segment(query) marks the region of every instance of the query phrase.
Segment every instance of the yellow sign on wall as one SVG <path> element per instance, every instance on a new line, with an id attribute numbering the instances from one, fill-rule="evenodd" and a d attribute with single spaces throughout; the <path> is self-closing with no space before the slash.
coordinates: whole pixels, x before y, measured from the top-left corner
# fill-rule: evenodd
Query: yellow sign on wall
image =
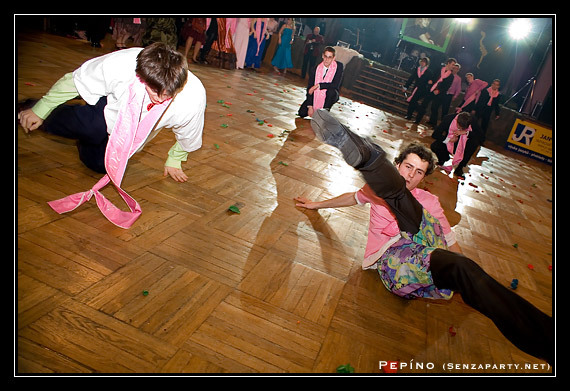
<path id="1" fill-rule="evenodd" d="M 552 164 L 553 156 L 553 138 L 552 129 L 545 127 L 533 122 L 517 119 L 513 126 L 506 144 L 506 148 L 513 151 L 543 162 L 548 164 Z"/>

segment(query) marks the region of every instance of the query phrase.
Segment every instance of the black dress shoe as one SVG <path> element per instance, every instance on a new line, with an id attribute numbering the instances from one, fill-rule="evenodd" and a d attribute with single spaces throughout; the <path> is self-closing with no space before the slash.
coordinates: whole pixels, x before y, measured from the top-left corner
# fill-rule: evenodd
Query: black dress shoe
<path id="1" fill-rule="evenodd" d="M 461 179 L 465 179 L 465 174 L 463 173 L 463 169 L 458 167 L 458 168 L 455 169 L 453 174 Z"/>

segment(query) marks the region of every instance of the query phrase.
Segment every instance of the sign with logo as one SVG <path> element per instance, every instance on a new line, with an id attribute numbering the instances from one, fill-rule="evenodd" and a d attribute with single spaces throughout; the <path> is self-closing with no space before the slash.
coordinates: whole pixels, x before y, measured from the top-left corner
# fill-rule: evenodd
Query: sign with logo
<path id="1" fill-rule="evenodd" d="M 510 150 L 551 165 L 553 157 L 552 151 L 553 147 L 553 138 L 552 129 L 545 127 L 533 122 L 517 119 L 512 128 L 505 147 Z"/>

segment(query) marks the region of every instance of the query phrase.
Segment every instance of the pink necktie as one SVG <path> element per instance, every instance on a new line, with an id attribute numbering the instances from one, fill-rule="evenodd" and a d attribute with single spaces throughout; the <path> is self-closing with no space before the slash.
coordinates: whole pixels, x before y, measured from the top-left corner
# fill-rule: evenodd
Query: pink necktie
<path id="1" fill-rule="evenodd" d="M 119 111 L 115 125 L 108 142 L 105 155 L 105 165 L 107 173 L 90 190 L 70 195 L 61 199 L 48 202 L 49 206 L 59 214 L 71 211 L 88 201 L 95 195 L 96 203 L 105 217 L 114 224 L 122 228 L 129 228 L 139 217 L 142 211 L 137 201 L 120 188 L 121 182 L 129 159 L 144 142 L 168 106 L 171 101 L 166 101 L 160 104 L 156 104 L 156 109 L 149 111 L 143 120 L 139 122 L 145 90 L 144 84 L 137 79 L 129 87 L 129 97 L 124 107 Z M 119 193 L 131 211 L 123 211 L 118 208 L 98 191 L 109 183 L 113 182 Z"/>

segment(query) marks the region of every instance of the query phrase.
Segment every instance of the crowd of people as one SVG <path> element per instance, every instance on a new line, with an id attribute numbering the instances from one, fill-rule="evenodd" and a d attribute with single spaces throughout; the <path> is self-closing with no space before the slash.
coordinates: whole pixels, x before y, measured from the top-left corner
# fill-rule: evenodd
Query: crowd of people
<path id="1" fill-rule="evenodd" d="M 462 89 L 462 80 L 458 74 L 461 66 L 455 58 L 449 58 L 440 70 L 431 65 L 428 57 L 422 57 L 402 88 L 404 92 L 412 91 L 407 98 L 408 106 L 406 119 L 411 120 L 416 112 L 415 124 L 419 124 L 422 120 L 429 105 L 431 109 L 430 117 L 427 124 L 434 128 L 432 136 L 435 140 L 431 145 L 432 151 L 437 155 L 438 165 L 459 177 L 464 177 L 463 170 L 479 146 L 483 145 L 491 116 L 495 114 L 494 119 L 498 119 L 500 112 L 499 104 L 502 98 L 499 91 L 500 85 L 500 80 L 494 79 L 489 87 L 489 82 L 478 79 L 471 73 L 465 73 L 465 79 L 467 86 L 461 103 L 450 112 L 451 103 L 461 95 Z M 453 157 L 451 165 L 445 165 L 451 155 Z M 440 108 L 442 117 L 440 122 Z"/>
<path id="2" fill-rule="evenodd" d="M 347 193 L 329 200 L 315 201 L 299 196 L 297 206 L 306 209 L 334 208 L 371 203 L 370 224 L 363 268 L 378 270 L 383 284 L 391 292 L 404 298 L 450 299 L 455 291 L 460 293 L 466 303 L 490 318 L 507 338 L 522 350 L 552 363 L 554 358 L 554 333 L 552 319 L 512 291 L 498 283 L 470 259 L 463 255 L 437 197 L 417 188 L 419 183 L 452 155 L 452 165 L 456 170 L 472 155 L 473 140 L 480 144 L 491 114 L 497 110 L 499 80 L 493 81 L 490 87 L 468 74 L 466 78 L 469 86 L 461 103 L 448 115 L 451 98 L 456 95 L 458 62 L 451 57 L 441 69 L 431 69 L 428 59 L 423 59 L 404 87 L 413 87 L 408 118 L 417 111 L 416 122 L 420 120 L 431 103 L 430 123 L 434 126 L 434 141 L 429 148 L 420 144 L 407 145 L 393 164 L 387 160 L 385 152 L 377 145 L 351 131 L 329 112 L 338 98 L 344 64 L 335 60 L 335 48 L 323 45 L 316 28 L 306 39 L 305 53 L 309 79 L 306 98 L 297 115 L 311 118 L 311 125 L 318 139 L 339 149 L 346 162 L 361 173 L 367 184 L 357 192 Z M 117 51 L 89 60 L 74 71 L 63 76 L 42 99 L 18 113 L 20 124 L 26 132 L 40 128 L 49 133 L 78 140 L 79 156 L 86 166 L 105 175 L 92 189 L 50 202 L 50 206 L 59 213 L 71 211 L 94 195 L 101 210 L 110 221 L 123 228 L 129 228 L 141 213 L 139 204 L 120 188 L 123 173 L 129 158 L 143 147 L 162 128 L 173 128 L 176 141 L 166 156 L 164 173 L 180 183 L 189 179 L 181 168 L 189 153 L 201 147 L 206 97 L 204 85 L 188 68 L 188 61 L 207 62 L 210 50 L 236 54 L 235 67 L 260 67 L 268 37 L 273 35 L 276 50 L 270 62 L 277 73 L 291 67 L 290 46 L 295 27 L 293 20 L 247 19 L 190 19 L 183 24 L 181 32 L 185 45 L 182 54 L 177 48 L 178 38 L 163 33 L 172 27 L 169 21 L 134 20 L 115 20 Z M 129 206 L 130 212 L 119 211 L 98 191 L 112 181 Z M 65 103 L 79 94 L 88 104 L 72 106 Z M 142 47 L 126 45 L 128 38 L 141 41 Z M 444 107 L 442 119 L 438 120 L 439 107 Z M 319 63 L 307 56 L 323 59 Z"/>

